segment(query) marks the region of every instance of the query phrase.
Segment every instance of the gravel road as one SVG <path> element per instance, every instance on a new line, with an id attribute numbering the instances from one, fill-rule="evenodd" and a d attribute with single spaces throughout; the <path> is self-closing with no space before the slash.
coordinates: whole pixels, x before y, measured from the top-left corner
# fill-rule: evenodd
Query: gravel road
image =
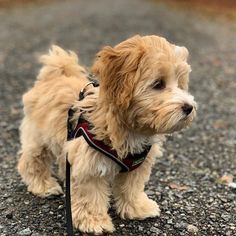
<path id="1" fill-rule="evenodd" d="M 123 221 L 115 214 L 113 209 L 110 210 L 116 229 L 114 236 L 150 236 L 185 236 L 189 235 L 210 236 L 236 236 L 236 190 L 220 182 L 220 178 L 224 175 L 236 177 L 236 45 L 236 27 L 235 22 L 228 22 L 202 16 L 194 12 L 173 8 L 155 1 L 133 0 L 119 0 L 115 1 L 105 0 L 84 0 L 72 1 L 53 1 L 49 4 L 37 4 L 4 9 L 0 9 L 0 134 L 0 236 L 26 235 L 37 236 L 44 236 L 65 235 L 64 197 L 52 197 L 48 199 L 41 199 L 27 193 L 25 185 L 21 183 L 19 176 L 16 171 L 17 152 L 19 148 L 19 134 L 18 129 L 22 115 L 21 95 L 33 84 L 39 67 L 36 59 L 39 54 L 46 51 L 51 44 L 55 43 L 65 48 L 73 50 L 79 53 L 82 63 L 90 65 L 95 53 L 104 45 L 113 45 L 135 34 L 155 34 L 164 36 L 170 41 L 180 45 L 184 45 L 190 50 L 192 70 L 190 89 L 199 105 L 198 116 L 191 128 L 171 137 L 165 145 L 166 150 L 163 158 L 157 160 L 151 179 L 146 188 L 148 195 L 159 203 L 162 213 L 160 218 L 150 219 L 143 221 Z"/>

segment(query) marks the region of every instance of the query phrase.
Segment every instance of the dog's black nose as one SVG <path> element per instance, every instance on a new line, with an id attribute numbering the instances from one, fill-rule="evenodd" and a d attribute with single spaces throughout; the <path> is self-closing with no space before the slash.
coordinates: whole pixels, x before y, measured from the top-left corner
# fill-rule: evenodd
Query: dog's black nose
<path id="1" fill-rule="evenodd" d="M 192 112 L 193 108 L 193 106 L 188 104 L 184 104 L 182 107 L 183 112 L 187 115 L 188 115 Z"/>

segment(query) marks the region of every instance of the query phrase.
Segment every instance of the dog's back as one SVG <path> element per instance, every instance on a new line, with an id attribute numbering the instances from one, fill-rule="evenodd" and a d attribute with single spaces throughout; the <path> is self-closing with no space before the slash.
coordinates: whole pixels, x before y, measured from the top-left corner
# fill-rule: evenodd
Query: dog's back
<path id="1" fill-rule="evenodd" d="M 33 124 L 35 128 L 45 132 L 50 136 L 56 138 L 62 142 L 66 136 L 66 118 L 68 109 L 78 98 L 79 91 L 87 82 L 85 69 L 79 65 L 77 56 L 72 52 L 66 52 L 57 46 L 53 46 L 48 55 L 44 55 L 40 57 L 40 61 L 44 64 L 35 83 L 34 87 L 23 96 L 23 100 L 25 117 L 21 131 L 24 132 L 24 126 Z"/>
<path id="2" fill-rule="evenodd" d="M 67 113 L 69 108 L 77 101 L 80 90 L 88 82 L 85 71 L 78 63 L 78 57 L 72 52 L 67 52 L 56 46 L 53 46 L 48 55 L 43 55 L 39 60 L 44 64 L 34 85 L 23 97 L 24 111 L 24 117 L 20 128 L 21 134 L 21 157 L 18 164 L 18 170 L 21 175 L 23 180 L 28 186 L 28 191 L 43 197 L 52 194 L 59 194 L 63 192 L 55 178 L 51 176 L 50 165 L 52 158 L 56 156 L 59 162 L 63 162 L 64 158 L 61 158 L 63 145 L 66 140 L 67 132 Z"/>

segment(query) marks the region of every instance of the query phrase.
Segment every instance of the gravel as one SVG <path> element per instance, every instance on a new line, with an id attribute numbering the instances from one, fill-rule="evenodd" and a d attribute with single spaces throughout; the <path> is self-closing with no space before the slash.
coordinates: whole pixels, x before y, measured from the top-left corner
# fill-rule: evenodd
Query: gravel
<path id="1" fill-rule="evenodd" d="M 236 236 L 236 189 L 218 182 L 218 178 L 226 174 L 233 175 L 236 180 L 236 85 L 235 80 L 236 46 L 235 42 L 236 32 L 235 22 L 218 21 L 217 18 L 207 18 L 190 11 L 175 9 L 158 1 L 130 0 L 109 1 L 111 0 L 90 1 L 84 0 L 54 1 L 47 4 L 29 5 L 0 10 L 0 118 L 0 236 L 24 235 L 41 236 L 65 235 L 64 197 L 51 197 L 47 199 L 41 199 L 28 193 L 25 186 L 20 180 L 16 170 L 17 153 L 19 149 L 19 134 L 18 129 L 22 115 L 21 95 L 33 84 L 39 67 L 35 58 L 41 53 L 47 51 L 48 47 L 53 43 L 78 52 L 83 64 L 90 65 L 95 54 L 103 45 L 113 45 L 134 34 L 156 34 L 161 35 L 180 45 L 184 45 L 190 50 L 190 61 L 192 69 L 190 89 L 199 105 L 198 116 L 190 129 L 181 132 L 170 137 L 166 143 L 164 157 L 157 160 L 150 180 L 146 188 L 148 195 L 159 203 L 162 212 L 160 218 L 150 219 L 142 221 L 126 221 L 119 219 L 112 206 L 110 212 L 116 228 L 114 236 L 141 236 L 145 235 L 178 236 L 196 235 L 203 236 Z"/>

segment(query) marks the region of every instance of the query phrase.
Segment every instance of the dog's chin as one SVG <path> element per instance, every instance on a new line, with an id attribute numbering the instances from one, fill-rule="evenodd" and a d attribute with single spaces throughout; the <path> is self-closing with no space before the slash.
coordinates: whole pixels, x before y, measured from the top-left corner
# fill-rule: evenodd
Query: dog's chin
<path id="1" fill-rule="evenodd" d="M 184 116 L 179 117 L 178 121 L 177 119 L 176 118 L 174 119 L 175 121 L 177 120 L 177 122 L 174 123 L 168 122 L 172 124 L 170 125 L 163 125 L 162 127 L 158 126 L 156 128 L 156 133 L 159 134 L 171 134 L 173 133 L 181 130 L 188 127 L 192 122 L 195 116 L 195 112 L 193 112 L 187 116 L 184 115 Z"/>

